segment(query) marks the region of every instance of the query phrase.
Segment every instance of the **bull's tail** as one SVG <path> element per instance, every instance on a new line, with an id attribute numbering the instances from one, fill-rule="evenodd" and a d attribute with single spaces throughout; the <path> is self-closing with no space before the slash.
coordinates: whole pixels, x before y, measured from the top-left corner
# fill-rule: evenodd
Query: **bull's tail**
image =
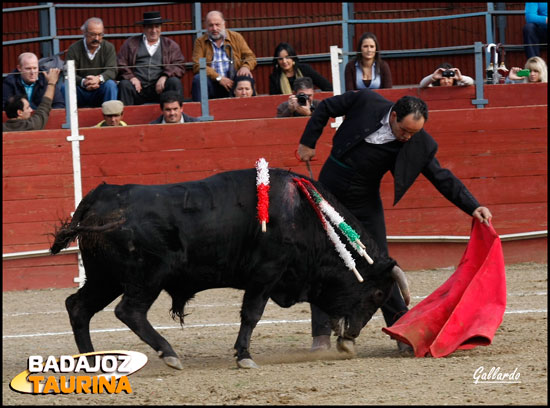
<path id="1" fill-rule="evenodd" d="M 116 221 L 98 226 L 87 226 L 79 225 L 84 216 L 91 206 L 93 200 L 92 198 L 96 189 L 94 189 L 87 194 L 78 206 L 70 222 L 67 220 L 61 220 L 61 227 L 56 227 L 54 235 L 54 242 L 50 249 L 51 254 L 55 255 L 65 248 L 79 236 L 80 234 L 88 232 L 102 232 L 110 230 L 122 224 L 125 220 L 121 219 Z"/>
<path id="2" fill-rule="evenodd" d="M 51 254 L 55 255 L 65 248 L 81 234 L 88 232 L 104 232 L 115 228 L 125 222 L 124 219 L 98 226 L 87 226 L 73 225 L 74 220 L 74 216 L 73 219 L 70 223 L 67 221 L 62 221 L 61 228 L 56 228 L 56 232 L 54 234 L 54 242 L 50 249 Z"/>

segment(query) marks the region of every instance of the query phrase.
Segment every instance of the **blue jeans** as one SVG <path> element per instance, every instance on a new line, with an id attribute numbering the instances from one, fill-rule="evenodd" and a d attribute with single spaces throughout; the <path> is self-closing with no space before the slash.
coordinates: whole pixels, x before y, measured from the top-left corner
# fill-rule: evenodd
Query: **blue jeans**
<path id="1" fill-rule="evenodd" d="M 112 80 L 108 80 L 101 85 L 97 90 L 89 91 L 79 86 L 76 87 L 77 95 L 77 104 L 79 108 L 86 107 L 100 107 L 103 102 L 111 100 L 116 100 L 118 95 L 118 90 L 116 82 Z"/>

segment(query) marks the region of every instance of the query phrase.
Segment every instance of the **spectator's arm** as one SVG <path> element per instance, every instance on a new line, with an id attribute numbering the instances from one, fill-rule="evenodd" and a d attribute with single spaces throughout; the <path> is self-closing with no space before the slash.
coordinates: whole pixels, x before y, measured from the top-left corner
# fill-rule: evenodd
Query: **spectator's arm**
<path id="1" fill-rule="evenodd" d="M 432 74 L 430 74 L 422 79 L 419 85 L 419 88 L 426 88 L 431 86 L 431 85 L 434 81 Z"/>
<path id="2" fill-rule="evenodd" d="M 527 23 L 532 23 L 540 25 L 547 25 L 547 16 L 543 16 L 538 13 L 539 3 L 528 2 L 525 6 L 525 17 Z"/>
<path id="3" fill-rule="evenodd" d="M 289 103 L 287 102 L 282 102 L 277 108 L 277 112 L 276 117 L 279 118 L 285 117 L 289 117 L 293 116 L 293 115 L 289 108 Z"/>
<path id="4" fill-rule="evenodd" d="M 129 44 L 130 38 L 124 42 L 119 51 L 117 55 L 117 59 L 116 64 L 118 68 L 118 75 L 120 79 L 132 80 L 135 76 L 131 68 L 128 67 L 133 64 L 129 61 L 130 55 L 130 49 Z"/>
<path id="5" fill-rule="evenodd" d="M 392 88 L 393 84 L 392 83 L 391 71 L 388 64 L 384 61 L 382 61 L 380 69 L 381 75 L 381 88 L 387 89 Z"/>
<path id="6" fill-rule="evenodd" d="M 111 80 L 115 80 L 117 73 L 117 57 L 115 48 L 113 44 L 107 42 L 108 46 L 105 50 L 105 63 L 108 68 L 101 72 L 104 82 Z"/>
<path id="7" fill-rule="evenodd" d="M 344 91 L 356 90 L 355 79 L 355 60 L 350 60 L 347 64 L 345 68 L 345 90 L 341 90 Z"/>
<path id="8" fill-rule="evenodd" d="M 182 78 L 185 72 L 185 66 L 184 68 L 185 59 L 178 44 L 171 40 L 165 42 L 170 44 L 169 50 L 167 54 L 163 55 L 163 60 L 166 65 L 163 68 L 163 75 L 167 76 L 168 78 L 173 77 Z M 163 50 L 163 54 L 168 51 Z"/>
<path id="9" fill-rule="evenodd" d="M 198 74 L 200 70 L 199 66 L 199 62 L 200 58 L 205 58 L 206 52 L 207 43 L 203 41 L 199 38 L 197 38 L 194 45 L 192 57 L 193 65 L 193 73 Z M 219 75 L 216 70 L 211 67 L 211 61 L 207 61 L 206 68 L 207 75 L 210 79 L 215 80 Z"/>
<path id="10" fill-rule="evenodd" d="M 84 78 L 78 74 L 80 71 L 78 70 L 79 66 L 79 60 L 77 57 L 75 50 L 76 46 L 70 46 L 68 50 L 66 58 L 66 61 L 73 60 L 75 61 L 75 78 L 76 86 L 82 86 L 82 81 Z"/>
<path id="11" fill-rule="evenodd" d="M 461 80 L 459 81 L 457 81 L 457 85 L 460 86 L 469 86 L 474 84 L 474 82 L 473 78 L 470 77 L 465 75 L 461 75 Z"/>
<path id="12" fill-rule="evenodd" d="M 270 95 L 274 95 L 281 94 L 280 86 L 278 85 L 279 77 L 275 72 L 271 72 L 273 73 L 269 76 L 269 93 Z"/>
<path id="13" fill-rule="evenodd" d="M 319 88 L 323 91 L 329 91 L 329 92 L 333 90 L 332 84 L 325 78 L 319 73 L 312 68 L 311 66 L 303 64 L 306 69 L 305 68 L 304 76 L 309 76 L 312 80 L 313 84 Z"/>
<path id="14" fill-rule="evenodd" d="M 241 64 L 237 65 L 239 68 L 246 67 L 251 71 L 253 71 L 257 64 L 256 57 L 254 53 L 249 47 L 246 41 L 242 35 L 238 33 L 234 33 L 238 38 L 238 42 L 236 41 L 237 46 L 240 47 L 239 52 L 240 52 Z"/>

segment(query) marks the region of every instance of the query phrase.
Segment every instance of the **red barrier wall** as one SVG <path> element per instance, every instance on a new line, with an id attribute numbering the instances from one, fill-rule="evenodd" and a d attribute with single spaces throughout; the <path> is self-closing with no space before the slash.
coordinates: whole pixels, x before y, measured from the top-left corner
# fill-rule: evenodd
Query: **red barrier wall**
<path id="1" fill-rule="evenodd" d="M 266 95 L 252 98 L 237 98 L 215 99 L 209 101 L 209 113 L 216 120 L 275 118 L 277 105 L 289 99 L 287 95 L 278 95 L 270 96 Z M 473 107 L 472 100 L 476 99 L 475 86 L 446 88 L 436 87 L 421 89 L 416 87 L 407 88 L 384 89 L 376 91 L 394 102 L 404 95 L 411 95 L 419 97 L 426 101 L 430 110 L 467 109 Z M 488 100 L 486 107 L 520 106 L 527 105 L 541 105 L 547 103 L 547 84 L 484 85 L 484 99 Z M 124 121 L 130 125 L 147 124 L 161 115 L 159 104 L 152 105 L 128 106 L 124 108 Z M 82 108 L 78 110 L 80 127 L 93 127 L 103 119 L 101 108 Z M 64 109 L 53 109 L 44 129 L 60 129 L 66 121 L 66 114 Z M 183 104 L 183 111 L 190 116 L 198 117 L 202 115 L 200 102 L 188 102 Z M 332 96 L 332 92 L 315 92 L 315 99 L 320 100 Z M 8 119 L 3 111 L 3 122 Z M 514 98 L 510 97 L 513 92 Z"/>
<path id="2" fill-rule="evenodd" d="M 296 160 L 295 153 L 299 138 L 307 122 L 307 118 L 263 119 L 219 121 L 178 125 L 146 125 L 121 128 L 83 128 L 80 133 L 86 138 L 81 144 L 83 195 L 101 182 L 155 184 L 194 180 L 227 170 L 252 167 L 258 157 L 265 157 L 272 167 L 280 167 L 307 174 L 306 166 Z M 499 234 L 547 230 L 547 104 L 540 105 L 439 110 L 431 110 L 426 129 L 439 143 L 439 161 L 458 176 L 482 204 L 489 206 L 494 215 L 493 224 Z M 3 133 L 3 253 L 47 249 L 58 219 L 66 217 L 74 210 L 71 146 L 67 141 L 68 130 Z M 388 174 L 383 180 L 381 189 L 386 215 L 388 235 L 469 235 L 471 218 L 446 201 L 422 175 L 397 206 L 393 207 L 393 182 Z M 73 285 L 72 279 L 77 273 L 75 255 L 4 261 L 3 290 Z M 390 243 L 390 252 L 405 269 L 454 265 L 458 263 L 465 244 L 412 244 Z M 507 243 L 506 262 L 539 261 L 546 258 L 546 238 Z M 317 159 L 311 163 L 316 178 L 330 150 L 334 130 L 328 125 L 317 146 Z M 531 91 L 547 89 L 530 85 L 515 85 L 514 100 L 541 99 Z"/>

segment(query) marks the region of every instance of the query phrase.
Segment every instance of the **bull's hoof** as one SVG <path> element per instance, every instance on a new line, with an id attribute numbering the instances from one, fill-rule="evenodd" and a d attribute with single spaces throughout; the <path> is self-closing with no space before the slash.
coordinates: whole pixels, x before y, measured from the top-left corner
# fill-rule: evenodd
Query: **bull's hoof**
<path id="1" fill-rule="evenodd" d="M 179 358 L 172 356 L 168 356 L 162 358 L 165 363 L 166 364 L 170 367 L 180 370 L 183 370 L 183 366 Z"/>
<path id="2" fill-rule="evenodd" d="M 338 337 L 336 344 L 337 350 L 341 352 L 344 352 L 349 354 L 354 355 L 355 353 L 354 341 L 349 339 L 345 339 L 341 337 Z"/>
<path id="3" fill-rule="evenodd" d="M 408 344 L 397 340 L 397 346 L 400 353 L 404 355 L 414 355 L 414 350 L 411 345 Z"/>
<path id="4" fill-rule="evenodd" d="M 237 364 L 239 368 L 248 369 L 259 369 L 259 367 L 253 360 L 249 358 L 244 358 L 246 359 L 238 360 L 237 359 Z"/>
<path id="5" fill-rule="evenodd" d="M 310 351 L 313 352 L 318 352 L 325 351 L 329 350 L 331 346 L 330 335 L 320 335 L 318 336 L 314 336 L 313 338 L 312 345 Z"/>

